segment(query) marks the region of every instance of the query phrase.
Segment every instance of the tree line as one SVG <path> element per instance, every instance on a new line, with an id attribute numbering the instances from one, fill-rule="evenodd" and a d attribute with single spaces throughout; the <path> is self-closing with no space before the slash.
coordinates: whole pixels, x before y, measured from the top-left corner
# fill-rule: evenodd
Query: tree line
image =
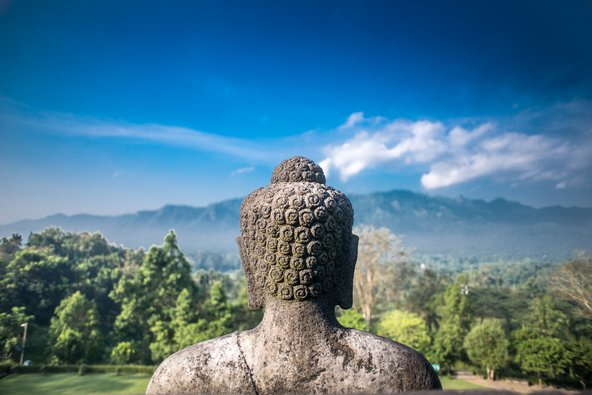
<path id="1" fill-rule="evenodd" d="M 387 228 L 360 227 L 354 231 L 360 236 L 355 281 L 354 309 L 342 312 L 339 318 L 345 325 L 371 331 L 408 345 L 420 351 L 433 363 L 439 364 L 444 373 L 463 367 L 478 371 L 491 380 L 500 376 L 527 377 L 542 384 L 546 382 L 561 385 L 580 385 L 584 388 L 592 382 L 592 258 L 591 254 L 579 253 L 572 261 L 554 264 L 531 262 L 485 264 L 466 272 L 435 271 L 413 260 L 413 251 L 405 247 L 401 238 L 393 234 Z"/>
<path id="2" fill-rule="evenodd" d="M 18 361 L 22 351 L 23 324 L 28 323 L 29 333 L 24 355 L 35 364 L 156 364 L 175 351 L 200 341 L 256 326 L 262 313 L 248 310 L 244 278 L 241 273 L 192 272 L 190 263 L 179 247 L 174 232 L 168 232 L 161 246 L 153 246 L 148 251 L 112 245 L 99 234 L 69 233 L 53 227 L 30 235 L 25 244 L 18 234 L 0 241 L 0 359 Z M 445 374 L 459 367 L 474 369 L 489 378 L 508 376 L 528 377 L 541 382 L 589 385 L 592 381 L 592 257 L 583 254 L 568 262 L 552 265 L 533 262 L 484 264 L 461 273 L 430 267 L 415 259 L 412 250 L 404 246 L 402 239 L 383 228 L 362 227 L 355 230 L 360 237 L 353 309 L 338 312 L 338 318 L 344 326 L 367 330 L 411 346 L 421 352 L 433 363 L 439 364 Z"/>
<path id="3" fill-rule="evenodd" d="M 23 247 L 20 235 L 0 239 L 0 342 L 2 359 L 18 360 L 22 351 L 23 322 L 29 324 L 29 337 L 25 349 L 27 358 L 38 364 L 75 364 L 80 363 L 155 364 L 177 350 L 197 342 L 256 325 L 261 313 L 248 310 L 246 288 L 241 277 L 212 272 L 191 272 L 189 263 L 180 249 L 174 232 L 168 232 L 161 246 L 153 246 L 148 251 L 128 249 L 110 244 L 100 234 L 68 233 L 54 227 L 38 233 L 32 233 Z"/>

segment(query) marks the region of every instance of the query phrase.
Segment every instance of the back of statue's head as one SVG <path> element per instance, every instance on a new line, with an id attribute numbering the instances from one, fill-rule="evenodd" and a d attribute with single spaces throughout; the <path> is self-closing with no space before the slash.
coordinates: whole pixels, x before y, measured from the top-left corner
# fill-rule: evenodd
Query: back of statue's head
<path id="1" fill-rule="evenodd" d="M 353 210 L 349 199 L 342 193 L 326 185 L 322 169 L 311 160 L 301 157 L 294 157 L 280 163 L 273 172 L 271 184 L 250 194 L 242 204 L 240 221 L 241 233 L 239 244 L 245 273 L 251 282 L 250 287 L 250 304 L 252 308 L 262 307 L 264 295 L 284 300 L 307 300 L 335 295 L 336 303 L 346 308 L 351 302 L 339 295 L 343 286 L 351 288 L 351 284 L 343 284 L 353 273 L 354 238 L 352 234 Z"/>

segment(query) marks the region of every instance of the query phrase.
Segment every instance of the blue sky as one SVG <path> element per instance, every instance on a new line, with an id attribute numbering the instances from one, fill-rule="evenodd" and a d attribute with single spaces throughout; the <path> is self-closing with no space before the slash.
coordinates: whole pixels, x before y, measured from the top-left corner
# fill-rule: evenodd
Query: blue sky
<path id="1" fill-rule="evenodd" d="M 332 185 L 350 194 L 404 188 L 431 194 L 491 199 L 499 196 L 533 205 L 592 205 L 592 3 L 588 1 L 282 1 L 84 1 L 0 1 L 0 223 L 58 213 L 114 214 L 156 208 L 168 203 L 200 205 L 240 196 L 268 183 L 274 164 L 293 155 L 305 155 L 322 164 Z"/>

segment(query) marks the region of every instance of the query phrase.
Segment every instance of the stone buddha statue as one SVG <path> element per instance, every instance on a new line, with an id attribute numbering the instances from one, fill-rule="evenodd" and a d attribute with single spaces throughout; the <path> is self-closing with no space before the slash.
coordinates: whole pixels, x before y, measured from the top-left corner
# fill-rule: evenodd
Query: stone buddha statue
<path id="1" fill-rule="evenodd" d="M 345 309 L 351 308 L 354 270 L 357 257 L 358 238 L 352 232 L 353 210 L 349 200 L 344 194 L 326 185 L 322 169 L 312 161 L 302 157 L 294 157 L 279 164 L 273 172 L 271 184 L 250 194 L 241 205 L 240 220 L 241 236 L 237 238 L 243 269 L 247 279 L 250 309 L 264 309 L 263 321 L 253 330 L 234 333 L 190 346 L 168 357 L 156 370 L 147 389 L 147 394 L 217 393 L 240 394 L 335 393 L 381 393 L 437 389 L 442 388 L 437 375 L 423 356 L 409 347 L 369 333 L 342 327 L 335 318 L 335 305 Z"/>

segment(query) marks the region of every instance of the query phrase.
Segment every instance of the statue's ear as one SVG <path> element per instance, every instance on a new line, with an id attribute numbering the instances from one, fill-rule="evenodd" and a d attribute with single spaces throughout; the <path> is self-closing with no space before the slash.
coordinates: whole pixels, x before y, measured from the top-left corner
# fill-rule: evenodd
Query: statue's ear
<path id="1" fill-rule="evenodd" d="M 248 301 L 248 305 L 250 309 L 254 310 L 258 310 L 264 307 L 263 296 L 260 290 L 257 286 L 255 281 L 255 277 L 251 267 L 248 255 L 245 250 L 247 248 L 243 245 L 242 240 L 240 235 L 236 239 L 237 244 L 238 244 L 241 263 L 246 279 L 247 283 Z"/>
<path id="2" fill-rule="evenodd" d="M 343 277 L 341 282 L 337 287 L 337 304 L 343 309 L 348 309 L 352 307 L 353 303 L 353 281 L 358 252 L 358 247 L 359 237 L 353 233 L 350 246 L 350 250 L 343 263 Z"/>

